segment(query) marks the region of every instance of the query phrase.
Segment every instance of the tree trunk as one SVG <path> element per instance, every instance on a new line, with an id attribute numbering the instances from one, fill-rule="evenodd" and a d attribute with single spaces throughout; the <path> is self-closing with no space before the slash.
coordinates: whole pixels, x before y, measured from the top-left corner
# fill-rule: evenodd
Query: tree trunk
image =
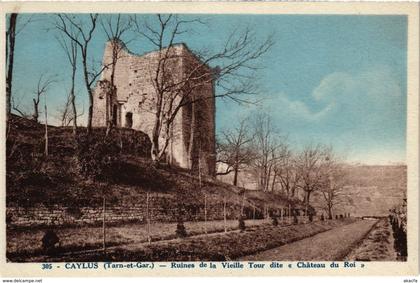
<path id="1" fill-rule="evenodd" d="M 151 148 L 151 155 L 153 162 L 155 166 L 158 166 L 160 160 L 159 153 L 159 140 L 160 132 L 162 125 L 161 117 L 162 107 L 162 96 L 158 92 L 157 96 L 157 100 L 155 118 L 152 134 L 151 143 L 152 143 Z"/>
<path id="2" fill-rule="evenodd" d="M 237 186 L 238 175 L 239 169 L 239 149 L 237 149 L 235 157 L 234 172 L 234 176 L 233 185 L 236 186 Z"/>
<path id="3" fill-rule="evenodd" d="M 311 191 L 307 190 L 309 191 L 306 191 L 305 198 L 305 216 L 308 216 L 309 204 L 310 197 Z"/>
<path id="4" fill-rule="evenodd" d="M 223 200 L 223 209 L 224 225 L 224 232 L 227 233 L 227 224 L 226 209 L 226 197 L 224 197 Z"/>
<path id="5" fill-rule="evenodd" d="M 7 116 L 9 116 L 11 112 L 11 107 L 12 85 L 13 68 L 14 60 L 15 39 L 16 35 L 16 25 L 18 13 L 12 13 L 10 16 L 9 22 L 8 39 L 9 46 L 8 47 L 8 64 L 7 68 L 6 87 L 6 104 Z"/>
<path id="6" fill-rule="evenodd" d="M 91 90 L 89 92 L 89 103 L 88 118 L 87 129 L 87 133 L 90 134 L 92 130 L 92 126 L 93 112 L 93 96 Z"/>
<path id="7" fill-rule="evenodd" d="M 82 58 L 84 75 L 84 79 L 86 88 L 88 92 L 89 100 L 88 116 L 87 127 L 87 134 L 89 135 L 91 132 L 92 128 L 93 108 L 93 95 L 91 87 L 89 81 L 89 76 L 87 68 L 87 53 L 86 46 L 85 48 L 82 52 Z"/>
<path id="8" fill-rule="evenodd" d="M 233 185 L 236 186 L 237 186 L 238 174 L 239 168 L 236 164 L 234 170 L 234 174 Z"/>
<path id="9" fill-rule="evenodd" d="M 333 218 L 332 213 L 332 207 L 330 206 L 328 206 L 328 219 L 332 220 L 331 219 Z"/>
<path id="10" fill-rule="evenodd" d="M 46 100 L 46 96 L 44 97 L 45 99 L 44 109 L 45 113 L 45 156 L 48 156 L 48 145 L 49 147 L 48 142 L 48 120 L 47 109 Z"/>
<path id="11" fill-rule="evenodd" d="M 39 115 L 38 106 L 39 101 L 38 101 L 34 99 L 33 100 L 34 109 L 33 120 L 36 122 L 38 122 Z"/>
<path id="12" fill-rule="evenodd" d="M 260 174 L 259 178 L 260 176 L 260 190 L 264 191 L 265 189 L 265 173 L 264 175 L 265 170 L 263 169 L 261 169 L 259 173 Z"/>
<path id="13" fill-rule="evenodd" d="M 113 43 L 112 50 L 112 57 L 111 74 L 110 79 L 111 89 L 109 93 L 107 95 L 107 107 L 106 116 L 107 124 L 106 135 L 107 137 L 109 133 L 114 125 L 113 124 L 113 120 L 114 120 L 112 108 L 114 95 L 115 85 L 114 87 L 115 81 L 115 71 L 117 60 L 118 52 L 119 52 L 118 48 L 120 48 L 115 44 L 117 43 Z"/>
<path id="14" fill-rule="evenodd" d="M 195 103 L 191 103 L 191 119 L 190 126 L 191 124 L 190 131 L 189 152 L 188 150 L 189 158 L 189 166 L 192 174 L 196 175 L 198 170 L 197 153 L 197 148 L 196 139 L 197 141 L 196 132 L 196 111 Z"/>
<path id="15" fill-rule="evenodd" d="M 269 187 L 271 176 L 271 165 L 270 167 L 269 165 L 268 170 L 266 174 L 265 185 L 265 191 L 269 192 L 267 191 L 269 191 Z"/>
<path id="16" fill-rule="evenodd" d="M 106 93 L 106 134 L 104 135 L 108 136 L 113 126 L 114 117 L 113 116 L 113 94 L 112 96 L 113 88 L 111 83 L 111 89 L 110 91 Z"/>
<path id="17" fill-rule="evenodd" d="M 158 113 L 157 115 L 154 127 L 152 132 L 151 147 L 151 155 L 153 162 L 155 166 L 159 164 L 159 137 L 160 119 Z"/>
<path id="18" fill-rule="evenodd" d="M 75 86 L 75 77 L 76 69 L 74 64 L 72 72 L 72 82 L 70 95 L 71 95 L 70 99 L 71 99 L 72 110 L 73 120 L 73 135 L 76 136 L 77 132 L 77 112 L 75 102 L 75 96 L 74 92 Z"/>
<path id="19" fill-rule="evenodd" d="M 153 163 L 155 166 L 158 165 L 159 161 L 158 155 L 159 151 L 159 135 L 154 133 L 156 132 L 154 130 L 152 134 L 151 147 L 151 155 L 153 162 Z"/>
<path id="20" fill-rule="evenodd" d="M 275 183 L 277 174 L 276 173 L 275 171 L 274 174 L 271 188 L 271 192 L 274 192 Z"/>
<path id="21" fill-rule="evenodd" d="M 106 198 L 104 192 L 103 195 L 103 201 L 102 218 L 103 216 L 102 223 L 102 230 L 103 250 L 104 254 L 106 250 Z"/>

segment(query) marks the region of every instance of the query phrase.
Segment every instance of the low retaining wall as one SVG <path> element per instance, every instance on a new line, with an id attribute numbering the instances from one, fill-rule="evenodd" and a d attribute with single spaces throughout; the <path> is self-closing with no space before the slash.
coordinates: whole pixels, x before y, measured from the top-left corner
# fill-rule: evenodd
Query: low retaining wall
<path id="1" fill-rule="evenodd" d="M 25 207 L 12 206 L 6 208 L 6 222 L 9 227 L 34 227 L 57 226 L 98 225 L 103 222 L 104 214 L 104 207 L 76 207 L 78 206 L 67 207 L 55 205 L 56 206 L 47 206 Z M 181 217 L 183 221 L 203 221 L 206 213 L 207 220 L 220 220 L 224 219 L 224 212 L 223 203 L 209 203 L 206 205 L 207 213 L 204 212 L 204 204 L 194 205 L 185 204 L 181 206 L 176 205 L 174 200 L 168 202 L 168 199 L 154 199 L 149 205 L 150 220 L 156 222 L 176 222 Z M 105 219 L 107 224 L 115 224 L 129 222 L 134 222 L 145 223 L 147 220 L 147 203 L 141 203 L 133 205 L 105 205 Z M 237 219 L 241 210 L 241 206 L 236 204 L 226 203 L 226 219 Z M 251 211 L 251 208 L 246 208 L 247 212 Z"/>

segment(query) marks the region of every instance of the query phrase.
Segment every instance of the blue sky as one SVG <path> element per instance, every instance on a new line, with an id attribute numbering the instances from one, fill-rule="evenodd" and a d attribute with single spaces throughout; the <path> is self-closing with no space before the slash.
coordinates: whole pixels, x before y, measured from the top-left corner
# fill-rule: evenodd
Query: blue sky
<path id="1" fill-rule="evenodd" d="M 375 16 L 263 15 L 204 15 L 209 25 L 196 27 L 193 33 L 184 35 L 179 41 L 183 41 L 193 50 L 199 50 L 205 47 L 212 49 L 222 45 L 232 28 L 250 26 L 261 39 L 274 32 L 275 45 L 258 63 L 266 67 L 258 72 L 261 103 L 256 106 L 240 106 L 230 101 L 218 100 L 216 118 L 217 132 L 233 125 L 232 121 L 259 111 L 264 111 L 270 114 L 277 128 L 288 137 L 289 142 L 297 149 L 309 143 L 320 142 L 331 145 L 349 161 L 373 164 L 385 164 L 405 161 L 406 108 L 406 64 L 407 20 L 405 16 Z M 48 105 L 51 110 L 63 104 L 69 84 L 68 77 L 70 71 L 63 53 L 54 37 L 53 31 L 48 31 L 51 16 L 37 14 L 36 20 L 22 30 L 17 39 L 14 89 L 19 106 L 30 111 L 33 90 L 41 73 L 57 74 L 60 81 L 51 88 L 48 94 Z M 101 60 L 106 37 L 99 27 L 91 47 L 92 55 L 97 61 Z M 129 49 L 136 53 L 148 52 L 152 47 L 143 39 L 128 35 L 128 39 L 133 39 L 128 45 Z M 79 73 L 77 104 L 87 109 L 87 96 Z"/>

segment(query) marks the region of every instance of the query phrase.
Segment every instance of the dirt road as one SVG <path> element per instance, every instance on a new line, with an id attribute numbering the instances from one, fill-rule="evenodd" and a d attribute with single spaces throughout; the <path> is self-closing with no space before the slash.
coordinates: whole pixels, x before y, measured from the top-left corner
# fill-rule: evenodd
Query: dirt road
<path id="1" fill-rule="evenodd" d="M 361 239 L 363 239 L 377 221 L 378 220 L 361 220 L 356 222 L 327 231 L 305 239 L 288 244 L 283 246 L 240 258 L 237 260 L 246 261 L 269 261 L 273 260 L 296 261 L 325 261 L 342 260 Z"/>

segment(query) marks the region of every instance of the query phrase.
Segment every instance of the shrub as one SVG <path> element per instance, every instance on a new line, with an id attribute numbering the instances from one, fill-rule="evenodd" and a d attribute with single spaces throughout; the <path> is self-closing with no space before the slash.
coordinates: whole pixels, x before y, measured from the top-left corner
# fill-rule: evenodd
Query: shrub
<path id="1" fill-rule="evenodd" d="M 324 216 L 325 215 L 321 214 L 320 220 L 323 221 L 325 220 Z"/>
<path id="2" fill-rule="evenodd" d="M 296 214 L 293 214 L 293 224 L 298 224 L 298 219 Z"/>
<path id="3" fill-rule="evenodd" d="M 246 228 L 245 223 L 245 222 L 242 216 L 240 216 L 238 220 L 238 226 L 241 232 L 245 231 Z"/>
<path id="4" fill-rule="evenodd" d="M 187 232 L 183 222 L 181 219 L 179 219 L 177 225 L 176 232 L 175 230 L 177 237 L 182 238 L 188 237 L 187 236 Z"/>
<path id="5" fill-rule="evenodd" d="M 390 223 L 392 227 L 394 239 L 394 247 L 397 252 L 399 260 L 406 260 L 407 254 L 407 214 L 406 210 L 398 210 L 392 209 L 390 217 Z"/>
<path id="6" fill-rule="evenodd" d="M 134 155 L 143 157 L 150 158 L 151 142 L 147 134 L 142 132 L 131 129 L 118 129 L 119 131 L 118 133 L 114 132 L 113 135 L 119 138 L 122 152 Z"/>
<path id="7" fill-rule="evenodd" d="M 272 222 L 273 226 L 278 226 L 279 222 L 278 224 L 278 220 L 277 217 L 273 216 L 272 218 Z"/>
<path id="8" fill-rule="evenodd" d="M 153 191 L 166 191 L 174 187 L 175 183 L 174 183 L 173 179 L 166 177 L 155 167 L 149 161 L 139 162 L 134 162 L 121 156 L 121 160 L 115 160 L 113 166 L 113 170 L 108 177 L 107 181 L 111 183 L 124 185 L 135 186 L 140 186 L 145 187 Z"/>
<path id="9" fill-rule="evenodd" d="M 118 142 L 115 138 L 107 137 L 102 138 L 98 137 L 87 136 L 86 134 L 81 134 L 77 137 L 76 144 L 76 156 L 78 171 L 84 177 L 93 180 L 101 180 L 108 179 L 109 176 L 112 176 L 113 172 L 117 171 L 115 167 L 118 166 L 118 160 L 120 156 L 120 148 Z"/>
<path id="10" fill-rule="evenodd" d="M 42 247 L 45 253 L 49 254 L 53 253 L 56 248 L 56 245 L 59 244 L 59 239 L 55 232 L 51 230 L 47 230 L 44 235 L 41 241 L 42 241 Z"/>
<path id="11" fill-rule="evenodd" d="M 76 219 L 80 219 L 82 216 L 82 212 L 79 207 L 71 206 L 72 207 L 67 207 L 66 212 L 71 216 Z"/>
<path id="12" fill-rule="evenodd" d="M 309 221 L 312 222 L 313 220 L 313 214 L 311 213 L 307 216 L 309 216 Z"/>

